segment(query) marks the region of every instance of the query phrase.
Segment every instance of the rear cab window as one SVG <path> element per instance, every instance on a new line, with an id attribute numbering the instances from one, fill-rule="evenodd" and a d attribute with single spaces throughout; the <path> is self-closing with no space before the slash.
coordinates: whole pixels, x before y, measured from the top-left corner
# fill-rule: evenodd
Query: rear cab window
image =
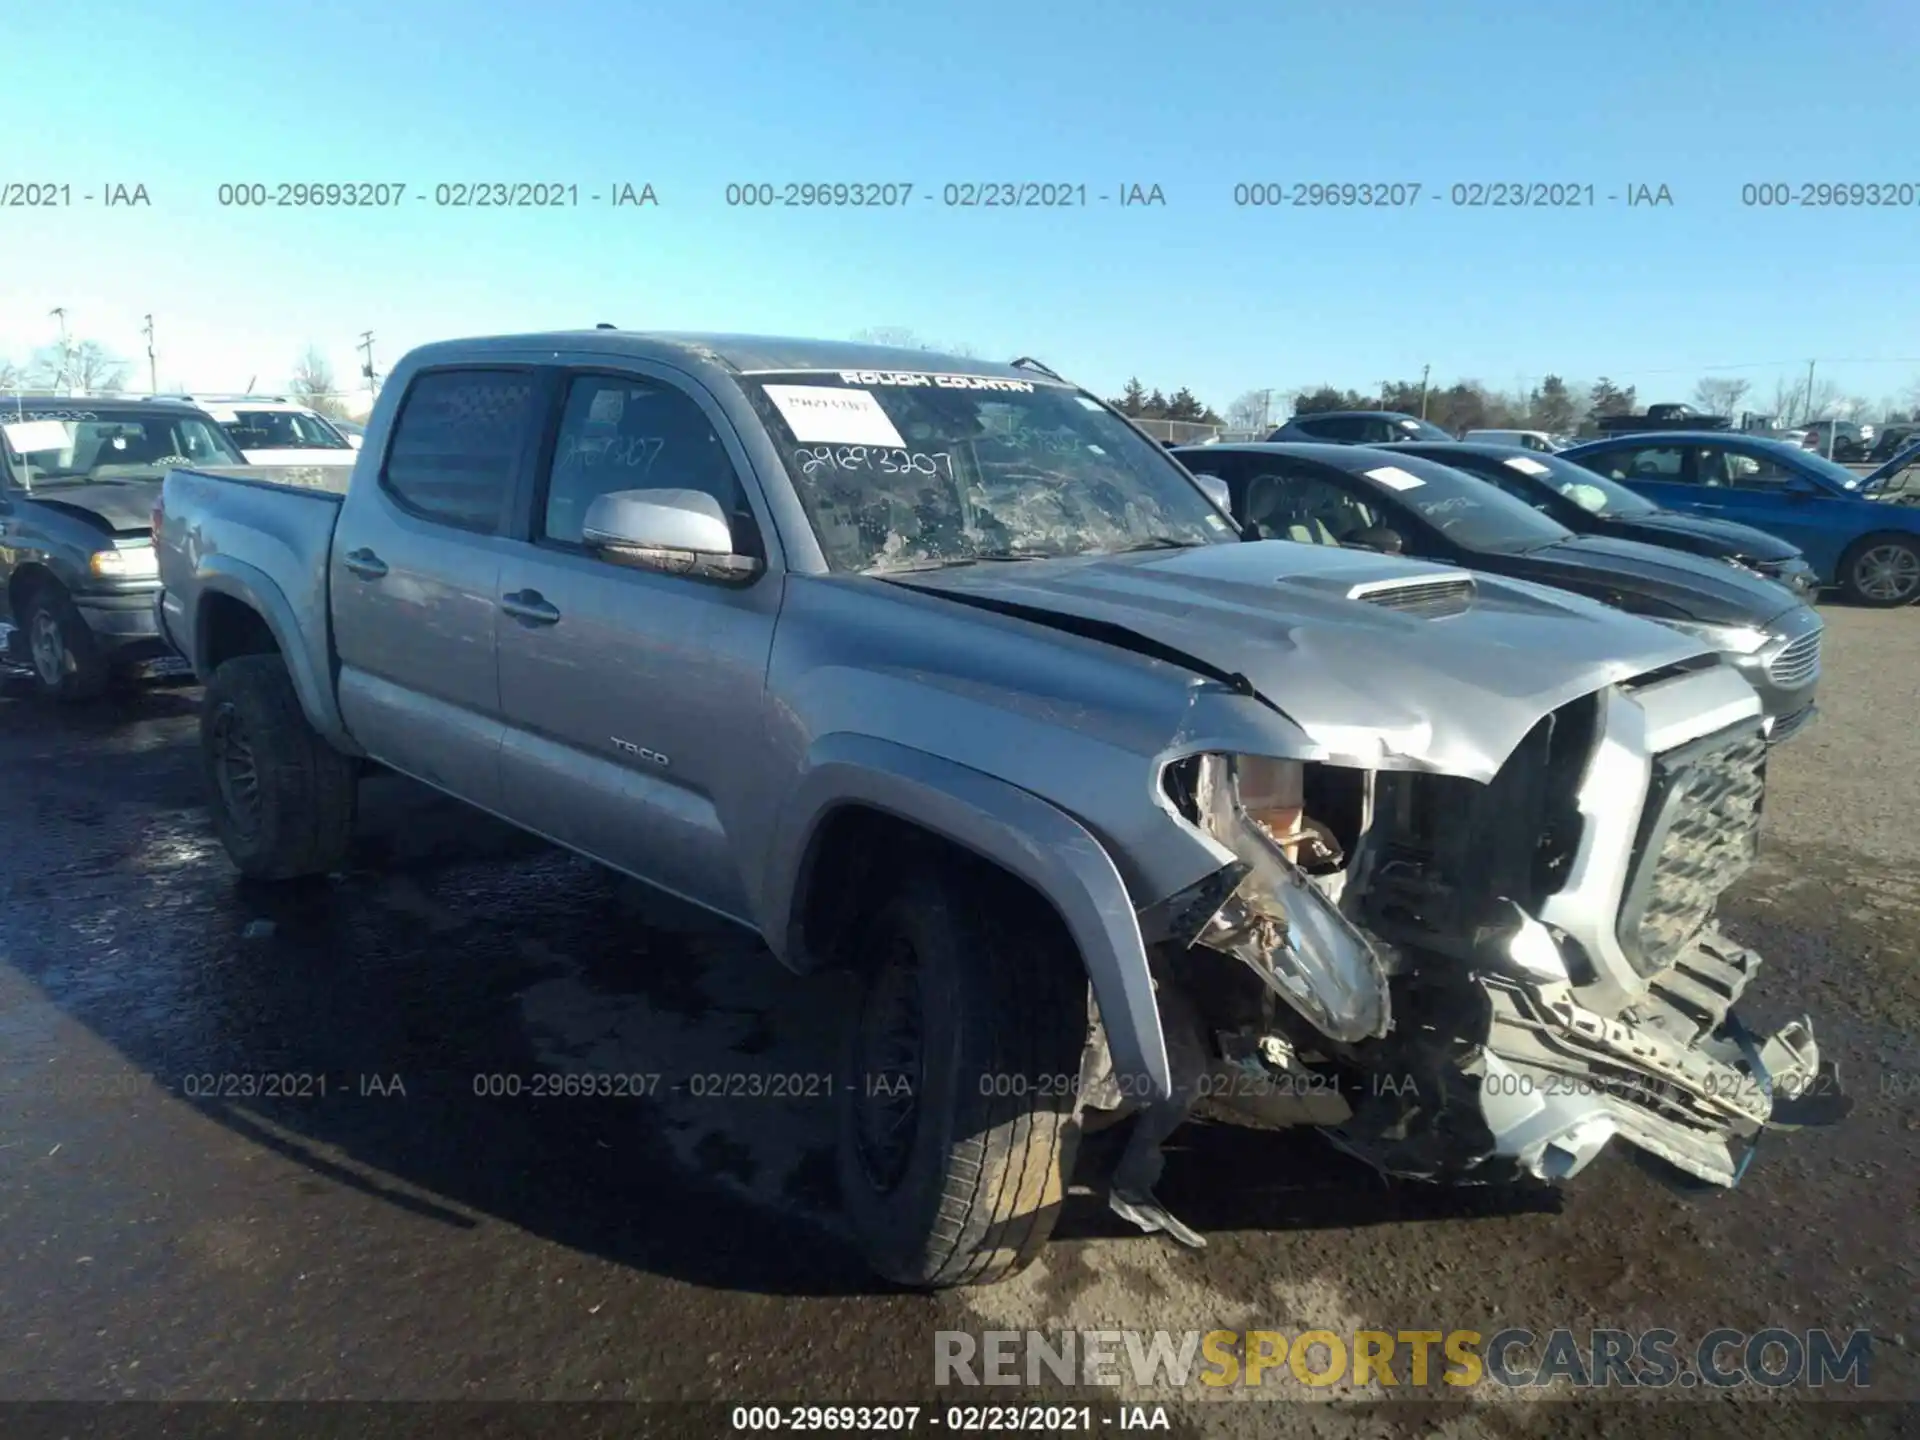
<path id="1" fill-rule="evenodd" d="M 401 403 L 380 475 L 380 486 L 400 508 L 420 518 L 480 534 L 500 534 L 527 446 L 533 435 L 538 408 L 538 382 L 531 371 L 488 367 L 457 367 L 423 372 L 413 380 Z"/>

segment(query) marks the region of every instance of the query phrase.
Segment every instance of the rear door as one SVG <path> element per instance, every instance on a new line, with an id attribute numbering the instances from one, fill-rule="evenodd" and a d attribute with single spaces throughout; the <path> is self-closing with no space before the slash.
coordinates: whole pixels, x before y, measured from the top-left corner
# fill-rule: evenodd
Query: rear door
<path id="1" fill-rule="evenodd" d="M 499 574 L 514 497 L 532 463 L 539 436 L 535 371 L 525 367 L 479 366 L 426 369 L 408 380 L 385 453 L 367 481 L 350 486 L 335 535 L 329 576 L 340 707 L 348 730 L 375 758 L 485 808 L 498 809 L 501 720 L 495 639 Z"/>
<path id="2" fill-rule="evenodd" d="M 623 361 L 618 372 L 584 368 L 552 372 L 559 409 L 496 587 L 502 705 L 508 726 L 502 759 L 504 813 L 520 824 L 722 914 L 747 921 L 751 910 L 736 856 L 749 852 L 749 837 L 730 836 L 728 827 L 765 822 L 755 786 L 765 753 L 764 694 L 783 578 L 772 530 L 736 433 L 709 393 L 676 369 Z M 617 564 L 583 547 L 580 528 L 593 498 L 618 490 L 699 489 L 715 497 L 732 520 L 735 550 L 772 563 L 744 587 Z"/>

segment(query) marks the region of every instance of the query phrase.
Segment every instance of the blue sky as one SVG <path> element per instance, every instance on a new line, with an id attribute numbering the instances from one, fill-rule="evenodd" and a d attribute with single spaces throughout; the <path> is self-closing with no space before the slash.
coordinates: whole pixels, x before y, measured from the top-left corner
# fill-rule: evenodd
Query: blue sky
<path id="1" fill-rule="evenodd" d="M 1920 380 L 1920 204 L 1879 211 L 1743 207 L 1743 182 L 1920 182 L 1920 9 L 1903 0 L 1820 3 L 1317 3 L 862 3 L 661 5 L 592 0 L 491 7 L 440 0 L 254 4 L 64 1 L 9 27 L 4 87 L 17 145 L 9 179 L 72 183 L 76 204 L 64 210 L 0 209 L 0 357 L 19 359 L 57 334 L 52 307 L 147 372 L 140 316 L 155 314 L 161 386 L 280 385 L 309 342 L 351 378 L 359 332 L 375 331 L 377 361 L 446 335 L 594 324 L 844 336 L 867 327 L 903 327 L 999 358 L 1029 352 L 1106 394 L 1137 373 L 1149 386 L 1188 386 L 1219 408 L 1247 389 L 1466 376 L 1503 388 L 1554 372 L 1638 384 L 1642 399 L 1685 398 L 1705 372 L 1750 378 L 1758 402 L 1812 358 L 1851 395 L 1901 397 Z M 1158 183 L 1165 207 L 967 212 L 942 203 L 945 183 L 1031 180 L 1086 184 L 1090 197 Z M 394 211 L 235 210 L 218 205 L 218 185 L 237 181 L 399 181 L 412 192 Z M 911 181 L 905 209 L 744 211 L 724 203 L 729 181 Z M 1384 181 L 1423 185 L 1412 209 L 1236 208 L 1236 182 Z M 471 179 L 578 183 L 580 209 L 452 211 L 412 197 Z M 1597 207 L 1555 211 L 1454 208 L 1450 185 L 1500 180 L 1594 185 Z M 584 200 L 615 182 L 652 183 L 659 207 L 619 212 Z M 147 186 L 151 208 L 112 211 L 78 200 L 111 180 Z M 1605 196 L 1666 184 L 1672 206 L 1634 209 Z"/>

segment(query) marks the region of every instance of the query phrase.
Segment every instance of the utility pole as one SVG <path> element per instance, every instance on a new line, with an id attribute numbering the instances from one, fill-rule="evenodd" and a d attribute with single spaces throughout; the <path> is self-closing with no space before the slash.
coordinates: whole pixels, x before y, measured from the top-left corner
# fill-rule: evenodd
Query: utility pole
<path id="1" fill-rule="evenodd" d="M 1271 408 L 1273 389 L 1269 387 L 1260 391 L 1262 408 L 1260 414 L 1260 421 L 1259 428 L 1264 434 L 1270 426 Z"/>
<path id="2" fill-rule="evenodd" d="M 60 328 L 59 355 L 59 368 L 55 382 L 55 389 L 64 392 L 69 389 L 68 372 L 70 353 L 66 323 L 66 308 L 56 307 L 48 313 L 58 320 Z"/>
<path id="3" fill-rule="evenodd" d="M 1425 420 L 1428 415 L 1428 379 L 1430 372 L 1430 365 L 1423 365 L 1421 388 L 1421 404 L 1420 419 Z"/>
<path id="4" fill-rule="evenodd" d="M 156 352 L 155 354 L 153 317 L 148 313 L 144 318 L 144 335 L 147 342 L 147 350 L 150 372 L 150 393 L 158 394 Z"/>
<path id="5" fill-rule="evenodd" d="M 373 360 L 373 331 L 367 331 L 362 334 L 359 346 L 364 356 L 362 374 L 366 381 L 370 402 L 377 394 L 378 379 Z"/>

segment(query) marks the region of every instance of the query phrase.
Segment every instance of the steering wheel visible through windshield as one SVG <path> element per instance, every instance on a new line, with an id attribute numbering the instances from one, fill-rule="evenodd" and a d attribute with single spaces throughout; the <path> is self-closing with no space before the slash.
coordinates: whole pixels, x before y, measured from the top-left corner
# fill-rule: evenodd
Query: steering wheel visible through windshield
<path id="1" fill-rule="evenodd" d="M 830 567 L 837 572 L 881 572 L 943 565 L 1210 544 L 1237 539 L 1234 529 L 1166 452 L 1092 398 L 1068 386 L 1045 381 L 925 372 L 846 371 L 753 376 L 744 383 L 781 454 Z"/>

